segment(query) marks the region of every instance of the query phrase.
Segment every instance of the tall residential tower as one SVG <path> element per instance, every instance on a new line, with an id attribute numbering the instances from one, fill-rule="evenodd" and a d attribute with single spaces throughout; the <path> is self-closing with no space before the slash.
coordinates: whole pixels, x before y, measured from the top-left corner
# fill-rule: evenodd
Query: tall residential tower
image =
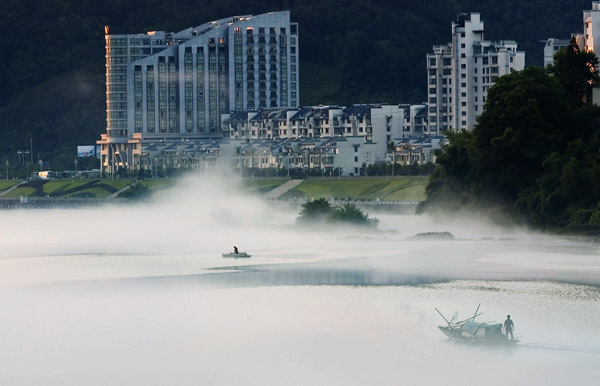
<path id="1" fill-rule="evenodd" d="M 236 110 L 283 107 L 297 107 L 299 103 L 299 57 L 298 25 L 290 22 L 289 10 L 254 16 L 238 16 L 214 21 L 175 33 L 154 31 L 143 34 L 111 35 L 106 27 L 106 91 L 107 123 L 106 132 L 98 142 L 101 146 L 102 166 L 105 171 L 112 172 L 120 168 L 138 168 L 140 151 L 144 141 L 208 138 L 221 138 L 221 114 Z"/>
<path id="2" fill-rule="evenodd" d="M 442 133 L 449 130 L 473 129 L 477 118 L 483 111 L 488 89 L 498 77 L 516 70 L 523 70 L 525 63 L 525 53 L 517 50 L 517 43 L 513 41 L 502 41 L 494 42 L 485 40 L 486 32 L 479 13 L 459 14 L 457 21 L 452 23 L 452 41 L 445 45 L 433 47 L 433 53 L 427 54 L 429 125 L 430 133 Z"/>

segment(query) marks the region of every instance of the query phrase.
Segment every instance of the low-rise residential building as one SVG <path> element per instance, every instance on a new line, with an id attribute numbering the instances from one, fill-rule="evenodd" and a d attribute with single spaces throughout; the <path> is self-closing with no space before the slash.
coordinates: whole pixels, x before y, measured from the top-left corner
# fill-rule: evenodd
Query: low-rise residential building
<path id="1" fill-rule="evenodd" d="M 545 43 L 544 48 L 544 67 L 545 67 L 553 63 L 554 59 L 554 55 L 559 49 L 567 46 L 570 44 L 570 40 L 552 38 L 548 38 L 547 40 L 541 42 Z"/>
<path id="2" fill-rule="evenodd" d="M 402 138 L 394 142 L 394 151 L 387 155 L 391 163 L 402 165 L 412 165 L 416 164 L 421 165 L 435 162 L 435 150 L 441 149 L 447 142 L 447 137 L 439 135 L 435 136 L 423 135 L 415 136 Z"/>

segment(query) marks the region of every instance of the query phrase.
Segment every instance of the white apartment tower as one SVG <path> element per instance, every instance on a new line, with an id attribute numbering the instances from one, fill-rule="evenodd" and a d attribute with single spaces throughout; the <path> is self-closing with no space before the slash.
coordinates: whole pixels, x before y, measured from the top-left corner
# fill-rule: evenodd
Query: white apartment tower
<path id="1" fill-rule="evenodd" d="M 597 57 L 600 50 L 600 1 L 592 1 L 592 9 L 583 11 L 583 33 L 575 34 L 579 46 L 581 50 L 590 51 L 596 53 Z"/>
<path id="2" fill-rule="evenodd" d="M 480 13 L 459 14 L 456 22 L 452 22 L 452 41 L 445 45 L 433 47 L 433 53 L 427 54 L 429 125 L 430 133 L 442 133 L 448 130 L 472 130 L 475 125 L 477 117 L 482 113 L 489 87 L 501 76 L 516 70 L 522 70 L 525 65 L 525 53 L 517 50 L 517 43 L 513 41 L 502 41 L 494 42 L 485 40 L 484 24 L 480 19 Z"/>
<path id="3" fill-rule="evenodd" d="M 101 146 L 102 166 L 105 171 L 113 172 L 120 167 L 132 169 L 139 166 L 140 149 L 145 141 L 209 138 L 221 138 L 221 115 L 230 111 L 263 108 L 297 107 L 299 103 L 299 54 L 298 25 L 290 22 L 289 10 L 259 15 L 237 16 L 214 21 L 175 33 L 154 31 L 143 34 L 112 35 L 105 29 L 106 55 L 106 96 L 107 118 L 106 132 L 98 142 Z"/>

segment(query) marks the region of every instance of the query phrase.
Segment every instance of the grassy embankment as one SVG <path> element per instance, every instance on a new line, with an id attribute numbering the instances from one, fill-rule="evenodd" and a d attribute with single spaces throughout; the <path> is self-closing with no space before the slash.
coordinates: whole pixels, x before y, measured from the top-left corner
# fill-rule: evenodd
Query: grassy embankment
<path id="1" fill-rule="evenodd" d="M 425 187 L 429 177 L 412 176 L 410 177 L 379 177 L 357 178 L 344 178 L 340 179 L 334 178 L 317 178 L 304 180 L 302 183 L 287 192 L 280 197 L 285 199 L 300 198 L 329 198 L 362 200 L 405 201 L 421 201 L 425 199 Z"/>
<path id="2" fill-rule="evenodd" d="M 307 179 L 297 186 L 281 196 L 282 199 L 305 198 L 330 198 L 362 200 L 407 201 L 421 201 L 425 198 L 424 194 L 427 177 L 372 177 L 368 178 L 315 178 Z M 90 180 L 36 180 L 27 182 L 5 195 L 6 198 L 17 198 L 21 196 L 34 197 L 89 198 L 103 199 L 107 197 L 132 183 L 133 179 L 92 179 Z M 242 181 L 242 191 L 254 195 L 261 195 L 286 182 L 286 178 L 247 178 Z M 147 179 L 139 183 L 154 193 L 161 191 L 166 191 L 176 185 L 178 179 Z M 18 181 L 0 181 L 0 192 L 16 185 Z"/>
<path id="3" fill-rule="evenodd" d="M 133 179 L 120 179 L 116 180 L 100 179 L 84 179 L 82 180 L 36 180 L 28 181 L 4 196 L 7 198 L 17 198 L 21 196 L 27 197 L 80 198 L 105 198 L 132 183 Z"/>
<path id="4" fill-rule="evenodd" d="M 0 193 L 9 189 L 20 182 L 21 181 L 15 180 L 1 180 L 0 183 Z"/>

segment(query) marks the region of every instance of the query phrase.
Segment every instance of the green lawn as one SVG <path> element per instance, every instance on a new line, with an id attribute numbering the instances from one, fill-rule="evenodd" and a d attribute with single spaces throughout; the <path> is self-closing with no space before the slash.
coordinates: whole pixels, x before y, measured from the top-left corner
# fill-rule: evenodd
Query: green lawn
<path id="1" fill-rule="evenodd" d="M 282 195 L 281 199 L 306 198 L 343 198 L 367 200 L 402 201 L 421 201 L 425 199 L 425 187 L 429 177 L 402 177 L 336 178 L 310 178 L 305 180 L 298 186 Z M 99 179 L 95 180 L 51 180 L 47 181 L 35 180 L 29 182 L 8 193 L 5 197 L 16 198 L 20 196 L 41 197 L 48 195 L 52 197 L 72 197 L 105 198 L 132 183 L 132 179 Z M 286 182 L 287 178 L 243 178 L 241 190 L 250 194 L 261 195 Z M 171 189 L 178 181 L 178 179 L 149 179 L 139 182 L 144 186 L 154 192 Z M 0 191 L 6 190 L 20 181 L 0 181 Z"/>
<path id="2" fill-rule="evenodd" d="M 173 179 L 162 178 L 158 179 L 147 179 L 140 182 L 142 186 L 144 186 L 153 191 L 171 187 L 177 183 L 177 179 Z"/>
<path id="3" fill-rule="evenodd" d="M 343 198 L 373 200 L 379 199 L 389 201 L 421 201 L 425 199 L 425 187 L 429 177 L 375 177 L 373 178 L 316 178 L 306 179 L 299 185 L 282 195 L 281 198 Z"/>
<path id="4" fill-rule="evenodd" d="M 3 196 L 3 197 L 8 198 L 17 198 L 21 196 L 29 196 L 35 193 L 36 189 L 32 187 L 25 186 L 21 186 L 19 187 Z"/>
<path id="5" fill-rule="evenodd" d="M 3 197 L 14 198 L 21 196 L 38 197 L 43 197 L 47 196 L 54 197 L 77 197 L 104 198 L 132 183 L 134 179 L 119 179 L 115 180 L 103 179 L 76 180 L 66 179 L 58 179 L 54 180 L 35 180 L 29 181 L 10 192 Z"/>
<path id="6" fill-rule="evenodd" d="M 19 183 L 21 181 L 19 180 L 0 180 L 0 192 L 4 191 Z"/>
<path id="7" fill-rule="evenodd" d="M 51 180 L 44 183 L 43 188 L 43 192 L 49 195 L 56 194 L 60 194 L 60 192 L 78 187 L 86 184 L 92 181 L 90 180 Z"/>
<path id="8" fill-rule="evenodd" d="M 135 179 L 128 178 L 125 178 L 121 179 L 113 179 L 115 180 L 107 179 L 102 179 L 97 183 L 108 185 L 113 187 L 117 190 L 119 190 L 131 184 L 134 180 Z"/>
<path id="9" fill-rule="evenodd" d="M 282 184 L 288 180 L 285 178 L 245 178 L 242 180 L 242 184 L 246 192 L 254 194 L 263 194 Z"/>
<path id="10" fill-rule="evenodd" d="M 107 197 L 112 193 L 101 187 L 96 187 L 92 185 L 92 187 L 67 194 L 63 197 L 76 198 L 93 198 L 102 199 Z"/>

